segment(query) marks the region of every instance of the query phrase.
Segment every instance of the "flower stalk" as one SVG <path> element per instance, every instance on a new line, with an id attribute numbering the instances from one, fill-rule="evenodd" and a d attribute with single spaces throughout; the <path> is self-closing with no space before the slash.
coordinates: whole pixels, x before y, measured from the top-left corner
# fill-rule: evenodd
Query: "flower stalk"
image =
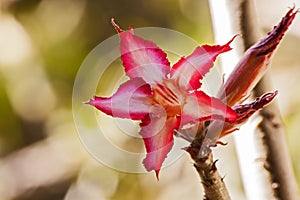
<path id="1" fill-rule="evenodd" d="M 199 130 L 196 137 L 191 144 L 186 150 L 190 155 L 194 162 L 194 166 L 201 179 L 201 181 L 204 191 L 204 197 L 203 199 L 207 200 L 211 199 L 218 200 L 231 200 L 229 193 L 224 181 L 224 177 L 221 177 L 217 169 L 216 164 L 218 160 L 213 160 L 213 154 L 210 147 L 211 141 L 207 140 L 204 134 L 200 134 L 204 131 L 203 130 Z M 221 143 L 223 145 L 227 145 L 222 143 Z"/>
<path id="2" fill-rule="evenodd" d="M 207 156 L 201 159 L 193 159 L 197 162 L 195 162 L 194 166 L 200 177 L 201 178 L 203 187 L 205 192 L 204 199 L 228 200 L 230 200 L 230 197 L 227 189 L 224 182 L 224 178 L 219 175 L 216 165 L 217 160 L 213 161 L 213 157 L 211 152 L 207 154 Z M 191 156 L 192 155 L 194 154 L 190 152 Z"/>

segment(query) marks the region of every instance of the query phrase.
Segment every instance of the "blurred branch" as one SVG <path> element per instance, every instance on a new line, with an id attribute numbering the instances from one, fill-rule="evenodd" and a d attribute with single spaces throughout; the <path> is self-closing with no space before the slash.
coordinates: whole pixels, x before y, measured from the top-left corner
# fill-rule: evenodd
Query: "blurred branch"
<path id="1" fill-rule="evenodd" d="M 10 6 L 10 5 L 19 1 L 22 1 L 20 0 L 1 0 L 0 5 L 1 8 L 6 8 Z"/>
<path id="2" fill-rule="evenodd" d="M 279 110 L 277 105 L 273 103 L 265 108 L 260 112 L 260 116 L 264 118 L 259 124 L 257 129 L 263 133 L 261 139 L 264 145 L 266 156 L 265 166 L 266 170 L 270 173 L 271 178 L 270 182 L 275 196 L 283 200 L 290 200 L 299 198 L 298 189 L 289 154 L 288 149 L 286 142 L 284 126 L 280 115 L 279 114 Z M 254 90 L 255 95 L 260 95 L 272 89 L 268 76 L 264 76 L 264 77 L 258 84 Z"/>
<path id="3" fill-rule="evenodd" d="M 245 189 L 249 199 L 294 199 L 298 197 L 297 187 L 285 139 L 283 125 L 277 105 L 273 103 L 265 108 L 257 117 L 264 119 L 259 123 L 254 125 L 250 123 L 250 126 L 256 126 L 255 130 L 248 139 L 247 146 L 237 145 Z M 217 6 L 224 5 L 223 12 L 227 13 L 229 27 L 224 27 L 224 21 L 220 23 L 215 22 L 215 31 L 217 36 L 221 34 L 226 35 L 229 39 L 233 34 L 242 33 L 242 44 L 236 45 L 237 47 L 235 51 L 237 59 L 242 55 L 244 51 L 258 41 L 260 37 L 257 19 L 255 15 L 255 8 L 252 0 L 210 0 L 211 4 Z M 274 90 L 270 84 L 269 78 L 265 76 L 254 90 L 255 95 L 258 96 Z M 234 137 L 238 145 L 243 136 Z M 247 163 L 251 162 L 251 167 L 243 162 L 248 159 Z M 217 14 L 212 8 L 212 15 Z M 233 63 L 226 63 L 226 68 L 230 65 Z M 251 152 L 256 152 L 255 156 L 251 155 Z M 225 30 L 226 28 L 231 30 Z"/>

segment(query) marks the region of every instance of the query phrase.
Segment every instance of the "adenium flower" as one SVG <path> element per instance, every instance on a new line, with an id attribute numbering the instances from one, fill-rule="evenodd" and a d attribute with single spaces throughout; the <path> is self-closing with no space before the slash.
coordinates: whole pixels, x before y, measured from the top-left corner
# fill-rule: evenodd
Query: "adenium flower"
<path id="1" fill-rule="evenodd" d="M 111 97 L 95 97 L 87 102 L 101 111 L 111 116 L 136 120 L 141 120 L 139 133 L 143 138 L 147 154 L 143 162 L 147 171 L 155 170 L 157 178 L 164 160 L 173 146 L 173 133 L 183 129 L 186 124 L 196 124 L 212 133 L 209 137 L 216 142 L 220 138 L 234 131 L 253 114 L 267 105 L 274 99 L 278 92 L 268 93 L 249 103 L 238 105 L 244 101 L 249 93 L 267 70 L 271 57 L 286 31 L 294 19 L 297 12 L 292 8 L 268 36 L 248 50 L 219 92 L 218 98 L 212 97 L 200 90 L 202 78 L 211 68 L 218 55 L 231 50 L 230 44 L 235 37 L 223 45 L 205 45 L 197 47 L 189 56 L 183 57 L 171 67 L 166 53 L 153 42 L 134 35 L 132 27 L 127 31 L 123 31 L 112 19 L 112 24 L 119 33 L 121 58 L 127 76 L 129 80 L 122 84 Z M 203 125 L 203 121 L 210 121 L 208 128 Z"/>
<path id="2" fill-rule="evenodd" d="M 153 42 L 134 35 L 132 27 L 127 31 L 123 31 L 112 19 L 112 24 L 118 32 L 120 37 L 120 47 L 121 57 L 126 74 L 130 79 L 121 85 L 117 91 L 110 97 L 93 97 L 88 103 L 105 113 L 114 117 L 127 118 L 134 120 L 141 120 L 140 125 L 141 129 L 139 133 L 143 138 L 147 153 L 146 157 L 143 162 L 145 167 L 148 171 L 154 170 L 158 176 L 162 164 L 173 144 L 173 136 L 174 130 L 180 129 L 185 125 L 189 123 L 196 123 L 202 121 L 214 119 L 230 122 L 235 121 L 237 114 L 229 107 L 223 103 L 220 99 L 209 96 L 199 89 L 201 85 L 201 81 L 204 75 L 209 71 L 218 55 L 224 52 L 231 50 L 230 44 L 234 38 L 224 45 L 217 45 L 213 46 L 205 45 L 196 48 L 192 54 L 186 57 L 182 57 L 171 69 L 166 53 Z"/>

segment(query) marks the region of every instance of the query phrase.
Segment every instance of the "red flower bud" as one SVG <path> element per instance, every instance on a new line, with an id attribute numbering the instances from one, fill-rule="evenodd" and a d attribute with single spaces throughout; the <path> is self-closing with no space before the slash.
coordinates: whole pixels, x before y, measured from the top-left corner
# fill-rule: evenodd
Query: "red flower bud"
<path id="1" fill-rule="evenodd" d="M 282 39 L 285 33 L 293 21 L 298 11 L 293 6 L 286 14 L 279 23 L 265 38 L 250 48 L 246 52 L 234 70 L 230 75 L 228 79 L 220 90 L 217 97 L 219 97 L 230 106 L 232 106 L 245 100 L 246 98 L 255 86 L 265 73 L 269 67 L 270 60 L 278 45 Z"/>

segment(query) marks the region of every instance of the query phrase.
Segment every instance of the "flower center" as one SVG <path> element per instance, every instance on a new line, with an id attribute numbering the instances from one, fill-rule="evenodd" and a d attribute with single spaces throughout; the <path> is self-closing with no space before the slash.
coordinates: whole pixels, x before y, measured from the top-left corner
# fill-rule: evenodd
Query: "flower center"
<path id="1" fill-rule="evenodd" d="M 172 116 L 179 115 L 181 111 L 181 102 L 179 98 L 178 92 L 179 92 L 175 85 L 169 80 L 164 80 L 164 82 L 162 83 L 158 83 L 154 89 L 153 87 L 153 97 L 154 103 L 159 104 L 164 107 L 168 116 Z"/>

